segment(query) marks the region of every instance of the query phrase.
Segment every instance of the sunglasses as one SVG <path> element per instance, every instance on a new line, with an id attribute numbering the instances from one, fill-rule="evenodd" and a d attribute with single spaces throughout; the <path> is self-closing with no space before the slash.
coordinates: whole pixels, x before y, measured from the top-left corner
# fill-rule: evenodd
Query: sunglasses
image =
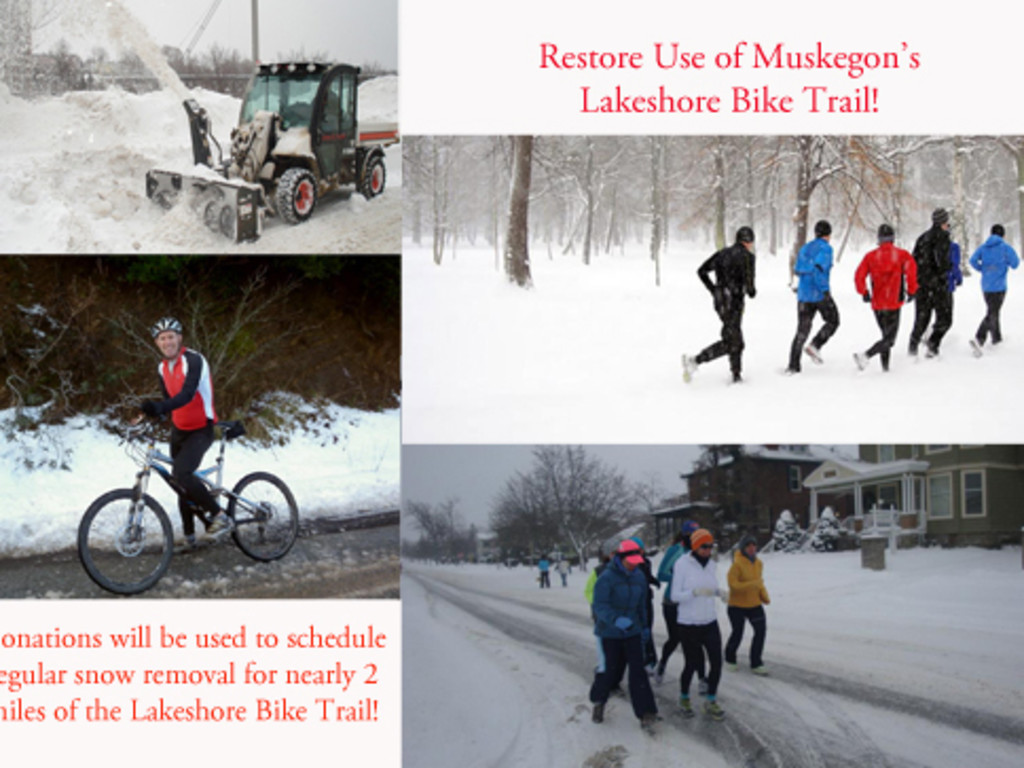
<path id="1" fill-rule="evenodd" d="M 702 550 L 706 549 L 708 550 L 712 549 L 712 544 L 703 544 L 698 547 L 698 549 Z"/>

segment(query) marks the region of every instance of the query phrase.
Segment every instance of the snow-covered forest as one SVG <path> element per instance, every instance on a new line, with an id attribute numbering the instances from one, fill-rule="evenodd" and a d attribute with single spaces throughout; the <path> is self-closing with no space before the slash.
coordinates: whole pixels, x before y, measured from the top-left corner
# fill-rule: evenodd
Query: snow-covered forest
<path id="1" fill-rule="evenodd" d="M 833 242 L 840 260 L 846 247 L 870 242 L 880 222 L 889 222 L 906 240 L 927 224 L 931 210 L 942 205 L 953 212 L 953 236 L 967 251 L 983 242 L 993 222 L 1003 222 L 1014 245 L 1020 245 L 1021 200 L 1018 188 L 1024 168 L 1024 137 L 888 136 L 733 136 L 689 137 L 543 136 L 534 139 L 529 218 L 531 258 L 572 254 L 584 263 L 602 254 L 642 245 L 654 256 L 680 241 L 723 245 L 740 225 L 754 226 L 761 253 L 789 253 L 808 239 L 815 218 L 830 218 L 835 231 Z M 490 245 L 499 256 L 505 232 L 512 163 L 512 138 L 497 137 L 411 137 L 404 154 L 405 234 L 415 245 L 430 246 L 436 263 L 457 255 L 460 247 Z"/>

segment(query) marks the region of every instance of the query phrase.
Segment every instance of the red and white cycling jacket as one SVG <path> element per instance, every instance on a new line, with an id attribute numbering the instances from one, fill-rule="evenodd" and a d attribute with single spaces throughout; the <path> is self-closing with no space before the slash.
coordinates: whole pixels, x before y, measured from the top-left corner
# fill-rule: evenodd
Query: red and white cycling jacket
<path id="1" fill-rule="evenodd" d="M 209 423 L 216 423 L 217 419 L 214 408 L 213 388 L 209 365 L 203 355 L 183 347 L 176 358 L 162 361 L 158 368 L 161 383 L 166 399 L 156 405 L 160 414 L 171 412 L 174 426 L 181 430 L 190 431 L 204 428 Z"/>

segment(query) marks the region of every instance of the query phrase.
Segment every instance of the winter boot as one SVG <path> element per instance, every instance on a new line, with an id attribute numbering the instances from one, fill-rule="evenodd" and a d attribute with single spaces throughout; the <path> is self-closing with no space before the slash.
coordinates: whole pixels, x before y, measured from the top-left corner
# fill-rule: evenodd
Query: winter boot
<path id="1" fill-rule="evenodd" d="M 593 703 L 592 710 L 592 722 L 599 724 L 603 722 L 605 703 L 603 702 Z"/>
<path id="2" fill-rule="evenodd" d="M 649 712 L 644 714 L 641 718 L 640 724 L 643 731 L 649 734 L 653 734 L 655 729 L 655 724 L 658 719 L 657 713 Z"/>

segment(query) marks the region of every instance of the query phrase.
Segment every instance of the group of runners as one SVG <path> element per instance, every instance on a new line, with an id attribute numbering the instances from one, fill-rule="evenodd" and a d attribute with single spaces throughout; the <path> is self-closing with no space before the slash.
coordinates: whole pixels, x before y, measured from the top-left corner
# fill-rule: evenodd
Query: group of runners
<path id="1" fill-rule="evenodd" d="M 737 655 L 748 621 L 754 630 L 749 654 L 751 670 L 762 677 L 768 674 L 763 658 L 766 630 L 765 605 L 771 602 L 763 580 L 763 563 L 757 556 L 757 539 L 746 535 L 736 547 L 727 579 L 728 589 L 718 586 L 713 534 L 692 521 L 686 521 L 664 554 L 656 575 L 639 537 L 624 540 L 595 573 L 587 588 L 597 642 L 598 661 L 589 695 L 594 723 L 604 722 L 606 702 L 626 676 L 632 710 L 644 730 L 652 730 L 659 717 L 653 686 L 662 684 L 675 648 L 682 647 L 684 662 L 679 681 L 679 712 L 686 718 L 697 714 L 690 695 L 694 677 L 698 678 L 698 692 L 704 699 L 701 711 L 716 722 L 726 716 L 717 698 L 724 663 L 734 670 L 738 669 Z M 653 589 L 663 587 L 662 611 L 668 636 L 659 658 L 653 640 Z M 731 630 L 724 652 L 717 616 L 717 602 L 726 604 Z"/>
<path id="2" fill-rule="evenodd" d="M 923 343 L 926 357 L 938 356 L 941 344 L 953 321 L 953 293 L 963 280 L 960 245 L 950 238 L 950 213 L 941 207 L 932 212 L 932 226 L 916 240 L 912 253 L 895 245 L 895 230 L 887 223 L 877 229 L 877 247 L 864 256 L 854 275 L 856 291 L 871 305 L 882 336 L 874 345 L 853 355 L 856 366 L 863 371 L 876 355 L 887 372 L 899 325 L 900 309 L 908 301 L 916 302 L 915 318 L 907 350 L 914 357 Z M 734 244 L 711 255 L 698 269 L 697 275 L 712 295 L 715 310 L 722 323 L 720 339 L 693 356 L 682 355 L 683 377 L 688 383 L 700 365 L 727 355 L 734 383 L 742 380 L 742 320 L 746 299 L 756 297 L 755 276 L 754 231 L 746 225 L 737 231 Z M 814 227 L 815 238 L 800 249 L 794 267 L 797 283 L 797 331 L 790 346 L 787 375 L 800 373 L 803 354 L 819 365 L 823 362 L 821 350 L 840 326 L 840 316 L 829 285 L 833 263 L 832 226 L 827 220 L 819 220 Z M 1019 267 L 1019 256 L 1005 240 L 1005 227 L 994 224 L 986 241 L 972 255 L 968 263 L 979 273 L 987 311 L 969 344 L 974 355 L 981 357 L 985 343 L 1001 343 L 1000 311 L 1005 298 L 1008 270 Z M 822 317 L 823 326 L 807 343 L 815 316 Z"/>

